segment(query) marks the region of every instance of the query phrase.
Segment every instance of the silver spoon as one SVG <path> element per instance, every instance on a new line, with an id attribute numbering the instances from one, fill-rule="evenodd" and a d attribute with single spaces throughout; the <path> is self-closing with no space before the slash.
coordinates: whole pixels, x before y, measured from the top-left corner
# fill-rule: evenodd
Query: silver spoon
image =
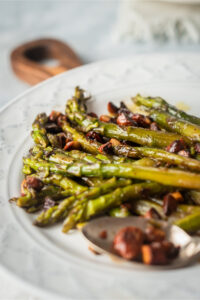
<path id="1" fill-rule="evenodd" d="M 127 265 L 138 268 L 161 269 L 174 269 L 183 267 L 194 263 L 200 259 L 200 238 L 196 237 L 192 237 L 180 228 L 174 225 L 170 225 L 166 222 L 162 221 L 149 220 L 144 218 L 138 217 L 114 218 L 116 217 L 101 217 L 89 222 L 83 227 L 82 232 L 84 236 L 90 243 L 94 249 L 101 253 L 106 253 L 110 255 L 115 259 L 119 260 Z M 149 266 L 142 263 L 137 262 L 133 261 L 128 261 L 119 256 L 113 252 L 112 248 L 112 244 L 114 239 L 115 234 L 122 228 L 129 226 L 135 226 L 144 230 L 148 224 L 152 222 L 160 227 L 165 231 L 167 239 L 172 242 L 177 246 L 180 246 L 180 251 L 179 255 L 176 259 L 172 260 L 170 264 L 162 266 Z M 107 234 L 106 238 L 102 238 L 101 233 L 105 230 Z"/>

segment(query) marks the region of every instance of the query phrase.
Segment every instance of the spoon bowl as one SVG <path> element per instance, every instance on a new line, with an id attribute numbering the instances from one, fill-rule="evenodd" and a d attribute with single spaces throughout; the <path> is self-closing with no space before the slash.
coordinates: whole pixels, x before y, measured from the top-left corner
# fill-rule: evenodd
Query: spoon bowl
<path id="1" fill-rule="evenodd" d="M 109 254 L 113 260 L 120 261 L 121 263 L 130 265 L 134 268 L 154 270 L 174 269 L 184 267 L 192 264 L 196 262 L 200 259 L 200 238 L 196 237 L 192 237 L 179 227 L 175 225 L 170 225 L 166 222 L 158 220 L 147 219 L 140 217 L 135 217 L 130 217 L 123 218 L 109 217 L 101 217 L 91 221 L 83 227 L 82 232 L 84 236 L 90 243 L 94 249 L 100 253 L 104 254 Z M 116 234 L 119 230 L 125 227 L 130 226 L 134 226 L 139 228 L 145 230 L 149 224 L 155 225 L 160 227 L 166 234 L 166 239 L 172 242 L 176 246 L 180 246 L 180 251 L 179 255 L 176 259 L 172 260 L 170 264 L 160 266 L 158 265 L 146 265 L 140 262 L 133 261 L 129 261 L 117 255 L 113 250 L 113 241 Z M 106 231 L 106 238 L 102 238 L 101 235 L 102 231 Z"/>

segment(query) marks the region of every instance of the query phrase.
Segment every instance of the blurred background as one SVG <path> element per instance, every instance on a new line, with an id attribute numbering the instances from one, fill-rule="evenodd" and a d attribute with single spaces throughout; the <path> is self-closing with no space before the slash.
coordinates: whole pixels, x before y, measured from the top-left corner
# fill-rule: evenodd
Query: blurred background
<path id="1" fill-rule="evenodd" d="M 16 47 L 26 42 L 41 38 L 56 38 L 69 44 L 78 55 L 84 64 L 95 61 L 115 57 L 121 57 L 139 53 L 166 52 L 193 51 L 200 51 L 200 1 L 184 0 L 165 1 L 161 0 L 152 1 L 136 0 L 67 0 L 63 1 L 57 0 L 52 1 L 44 0 L 33 1 L 27 0 L 4 1 L 0 0 L 0 49 L 1 53 L 0 58 L 0 105 L 7 103 L 10 99 L 26 89 L 28 85 L 19 80 L 14 74 L 11 68 L 10 61 L 10 53 Z"/>

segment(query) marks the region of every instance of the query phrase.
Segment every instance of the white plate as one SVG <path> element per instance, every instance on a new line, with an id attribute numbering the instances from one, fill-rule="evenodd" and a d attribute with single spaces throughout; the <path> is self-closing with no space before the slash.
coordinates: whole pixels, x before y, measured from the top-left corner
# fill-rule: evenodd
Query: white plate
<path id="1" fill-rule="evenodd" d="M 26 153 L 31 143 L 29 136 L 32 121 L 37 113 L 44 111 L 48 113 L 53 109 L 63 110 L 67 99 L 72 93 L 74 88 L 77 84 L 88 90 L 94 95 L 94 99 L 90 103 L 90 109 L 99 113 L 105 112 L 108 99 L 117 102 L 139 92 L 146 95 L 159 95 L 164 97 L 172 103 L 182 101 L 191 107 L 191 112 L 200 115 L 199 99 L 200 91 L 199 81 L 200 77 L 200 55 L 188 55 L 167 56 L 163 55 L 139 56 L 131 58 L 101 62 L 81 67 L 63 74 L 36 86 L 17 98 L 0 112 L 0 186 L 1 190 L 0 203 L 0 265 L 33 292 L 47 297 L 67 299 L 123 299 L 156 298 L 163 297 L 163 291 L 168 291 L 168 296 L 178 298 L 184 295 L 198 299 L 200 288 L 198 283 L 200 272 L 198 265 L 183 270 L 160 272 L 141 272 L 112 261 L 107 256 L 95 256 L 87 250 L 87 243 L 77 231 L 67 235 L 62 234 L 60 225 L 46 229 L 40 229 L 31 225 L 33 217 L 25 213 L 20 209 L 8 203 L 9 197 L 18 195 L 21 176 L 22 156 Z M 185 277 L 187 282 L 182 286 Z"/>

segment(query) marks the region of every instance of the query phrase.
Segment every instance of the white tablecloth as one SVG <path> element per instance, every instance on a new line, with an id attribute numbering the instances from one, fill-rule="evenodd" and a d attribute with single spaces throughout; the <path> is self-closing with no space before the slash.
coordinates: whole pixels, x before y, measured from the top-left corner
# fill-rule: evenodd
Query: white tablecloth
<path id="1" fill-rule="evenodd" d="M 157 44 L 153 44 L 143 45 L 127 43 L 119 43 L 115 40 L 116 26 L 118 15 L 118 1 L 107 0 L 103 1 L 97 0 L 73 0 L 69 1 L 0 1 L 0 98 L 0 108 L 14 97 L 28 88 L 28 85 L 17 79 L 13 73 L 10 66 L 9 55 L 10 51 L 16 46 L 26 41 L 41 37 L 54 37 L 68 42 L 80 56 L 84 63 L 107 58 L 114 57 L 131 55 L 135 53 L 160 51 L 158 52 L 196 51 L 200 51 L 200 45 L 190 45 L 180 46 L 173 44 L 165 44 L 161 46 Z M 13 279 L 9 278 L 2 272 L 0 274 L 0 300 L 42 300 L 24 290 L 23 286 L 19 286 Z"/>

